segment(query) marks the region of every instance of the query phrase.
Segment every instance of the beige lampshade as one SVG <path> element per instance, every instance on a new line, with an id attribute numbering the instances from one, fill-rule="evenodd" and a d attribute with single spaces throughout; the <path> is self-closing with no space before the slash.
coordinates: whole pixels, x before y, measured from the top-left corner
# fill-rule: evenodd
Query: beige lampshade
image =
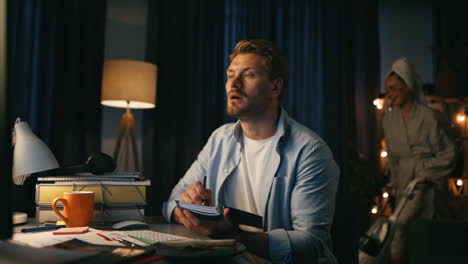
<path id="1" fill-rule="evenodd" d="M 106 106 L 126 108 L 129 101 L 129 108 L 140 108 L 138 109 L 152 108 L 156 108 L 156 102 L 157 66 L 153 64 L 145 62 L 132 60 L 109 60 L 104 63 L 101 96 L 101 103 Z"/>
<path id="2" fill-rule="evenodd" d="M 14 137 L 13 141 L 14 147 L 13 162 L 12 175 L 14 184 L 20 185 L 23 184 L 27 177 L 29 177 L 31 173 L 42 172 L 60 167 L 55 157 L 46 144 L 37 137 L 31 130 L 27 122 L 23 122 L 18 118 L 15 123 L 14 128 Z"/>

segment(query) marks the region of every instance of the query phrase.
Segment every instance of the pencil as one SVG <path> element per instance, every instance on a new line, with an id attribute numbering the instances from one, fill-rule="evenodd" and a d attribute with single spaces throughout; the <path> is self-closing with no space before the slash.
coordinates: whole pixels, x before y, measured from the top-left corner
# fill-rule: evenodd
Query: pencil
<path id="1" fill-rule="evenodd" d="M 204 176 L 203 183 L 203 188 L 206 189 L 206 180 L 207 176 Z M 204 198 L 202 201 L 202 205 L 205 205 L 206 201 Z"/>

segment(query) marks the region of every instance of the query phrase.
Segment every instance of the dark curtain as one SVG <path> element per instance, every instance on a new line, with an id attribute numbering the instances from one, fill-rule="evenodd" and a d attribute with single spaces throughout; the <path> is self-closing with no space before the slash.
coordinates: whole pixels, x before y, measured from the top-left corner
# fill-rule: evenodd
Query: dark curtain
<path id="1" fill-rule="evenodd" d="M 161 203 L 167 199 L 172 188 L 194 160 L 212 131 L 221 124 L 229 120 L 224 113 L 225 109 L 224 72 L 229 63 L 227 58 L 238 40 L 253 38 L 264 38 L 272 41 L 285 52 L 289 59 L 291 76 L 288 90 L 282 105 L 290 115 L 322 136 L 330 146 L 342 171 L 333 233 L 336 252 L 341 263 L 357 263 L 357 239 L 359 235 L 358 204 L 350 198 L 349 187 L 355 180 L 348 163 L 349 156 L 358 156 L 370 160 L 377 156 L 375 118 L 372 100 L 378 93 L 379 79 L 378 9 L 376 1 L 361 1 L 350 3 L 346 1 L 267 0 L 186 1 L 171 1 L 171 5 L 149 3 L 149 30 L 147 51 L 149 59 L 159 65 L 158 96 L 158 106 L 154 115 L 147 114 L 150 127 L 145 129 L 147 142 L 145 152 L 145 174 L 154 177 L 150 202 L 153 206 L 152 214 L 160 215 Z"/>
<path id="2" fill-rule="evenodd" d="M 438 92 L 448 96 L 468 96 L 468 19 L 466 13 L 466 9 L 461 1 L 448 0 L 450 1 L 433 0 L 433 22 L 434 30 L 433 34 L 434 38 L 435 72 L 438 77 L 439 90 Z"/>
<path id="3" fill-rule="evenodd" d="M 144 174 L 152 180 L 152 185 L 148 193 L 148 199 L 150 206 L 146 212 L 151 215 L 161 215 L 161 204 L 169 195 L 172 188 L 194 160 L 213 130 L 224 122 L 224 86 L 223 82 L 224 71 L 222 67 L 223 61 L 223 14 L 224 6 L 223 1 L 213 0 L 194 0 L 190 1 L 178 0 L 171 1 L 149 1 L 148 28 L 148 46 L 147 50 L 148 60 L 158 65 L 158 83 L 157 106 L 156 111 L 147 111 L 144 117 L 145 131 L 143 151 Z"/>
<path id="4" fill-rule="evenodd" d="M 7 45 L 6 40 L 6 17 L 7 13 L 5 0 L 0 3 L 0 20 L 1 18 L 0 27 L 0 160 L 3 162 L 0 162 L 0 201 L 2 201 L 0 204 L 0 241 L 11 237 L 12 233 L 11 204 L 11 192 L 10 185 L 12 184 L 11 177 L 11 154 L 10 156 L 11 143 L 8 136 L 10 132 L 9 124 L 7 124 L 8 110 L 7 90 L 6 81 L 6 67 L 7 63 L 6 54 L 6 49 Z"/>
<path id="5" fill-rule="evenodd" d="M 8 2 L 8 92 L 7 97 L 10 103 L 9 115 L 7 124 L 12 127 L 16 116 L 28 122 L 33 132 L 47 144 L 56 157 L 61 166 L 73 165 L 83 163 L 89 154 L 100 150 L 100 121 L 101 117 L 100 94 L 101 72 L 103 61 L 105 18 L 106 14 L 106 2 L 102 0 L 76 0 L 62 1 L 58 0 L 40 1 L 19 0 Z M 34 214 L 34 179 L 28 179 L 25 184 L 14 188 L 14 209 Z"/>

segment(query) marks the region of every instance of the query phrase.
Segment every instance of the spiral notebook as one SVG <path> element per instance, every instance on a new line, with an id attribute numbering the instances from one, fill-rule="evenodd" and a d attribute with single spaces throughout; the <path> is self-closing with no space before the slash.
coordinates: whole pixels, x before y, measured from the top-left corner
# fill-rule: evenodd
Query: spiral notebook
<path id="1" fill-rule="evenodd" d="M 222 217 L 225 208 L 229 208 L 231 213 L 231 218 L 239 224 L 244 225 L 250 226 L 258 228 L 263 228 L 263 220 L 262 216 L 256 215 L 252 213 L 238 209 L 230 207 L 225 207 L 221 205 L 215 206 L 207 206 L 194 204 L 176 200 L 175 202 L 180 209 L 189 211 L 193 214 L 201 218 L 210 219 L 218 219 Z"/>
<path id="2" fill-rule="evenodd" d="M 97 175 L 89 173 L 80 173 L 69 175 L 56 175 L 50 176 L 38 177 L 38 182 L 55 182 L 78 181 L 123 181 L 127 182 L 140 181 L 144 181 L 145 177 L 139 172 L 115 172 L 111 173 L 106 173 Z"/>

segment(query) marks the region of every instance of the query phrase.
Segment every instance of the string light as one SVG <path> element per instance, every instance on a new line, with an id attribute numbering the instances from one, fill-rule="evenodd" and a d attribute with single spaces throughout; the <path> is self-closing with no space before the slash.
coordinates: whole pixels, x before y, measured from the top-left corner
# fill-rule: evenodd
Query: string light
<path id="1" fill-rule="evenodd" d="M 383 99 L 379 98 L 377 98 L 373 100 L 373 105 L 375 105 L 378 110 L 379 108 L 379 110 L 383 108 Z"/>
<path id="2" fill-rule="evenodd" d="M 382 195 L 383 198 L 388 198 L 389 196 L 388 192 L 384 192 Z"/>
<path id="3" fill-rule="evenodd" d="M 388 156 L 388 154 L 384 149 L 383 151 L 381 151 L 380 155 L 383 159 L 384 158 Z"/>
<path id="4" fill-rule="evenodd" d="M 372 215 L 373 214 L 377 214 L 378 210 L 378 208 L 375 204 L 371 210 Z"/>
<path id="5" fill-rule="evenodd" d="M 465 121 L 466 117 L 464 114 L 458 114 L 456 118 L 457 122 L 461 123 Z"/>
<path id="6" fill-rule="evenodd" d="M 459 179 L 456 181 L 456 185 L 458 186 L 462 186 L 463 184 L 463 180 Z"/>

